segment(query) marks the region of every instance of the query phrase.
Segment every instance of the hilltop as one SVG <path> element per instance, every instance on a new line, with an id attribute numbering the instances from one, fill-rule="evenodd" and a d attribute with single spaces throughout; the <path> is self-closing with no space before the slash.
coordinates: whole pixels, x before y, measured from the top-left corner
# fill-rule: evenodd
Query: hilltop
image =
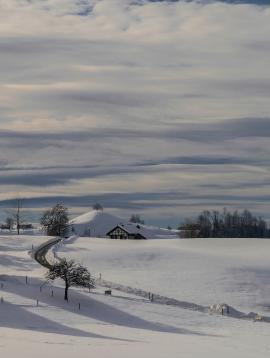
<path id="1" fill-rule="evenodd" d="M 70 224 L 73 229 L 73 233 L 80 236 L 95 237 L 106 237 L 106 234 L 116 226 L 119 225 L 131 231 L 139 232 L 148 239 L 174 238 L 178 238 L 178 232 L 175 230 L 170 230 L 153 226 L 132 223 L 126 220 L 103 211 L 97 210 L 92 210 L 71 220 Z"/>

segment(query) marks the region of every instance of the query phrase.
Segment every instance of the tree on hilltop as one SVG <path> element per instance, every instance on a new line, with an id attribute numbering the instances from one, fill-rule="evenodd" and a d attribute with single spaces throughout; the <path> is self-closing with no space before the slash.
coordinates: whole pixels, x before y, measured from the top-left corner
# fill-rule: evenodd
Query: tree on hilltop
<path id="1" fill-rule="evenodd" d="M 95 203 L 92 208 L 94 209 L 92 210 L 103 211 L 103 206 L 99 203 Z"/>
<path id="2" fill-rule="evenodd" d="M 135 223 L 143 225 L 145 224 L 145 222 L 141 217 L 140 215 L 136 214 L 132 214 L 129 220 L 131 223 Z"/>

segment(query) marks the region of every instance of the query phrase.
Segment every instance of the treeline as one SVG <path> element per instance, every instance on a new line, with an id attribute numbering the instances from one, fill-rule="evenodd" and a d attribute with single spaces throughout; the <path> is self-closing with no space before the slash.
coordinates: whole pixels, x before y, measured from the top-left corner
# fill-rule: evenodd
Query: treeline
<path id="1" fill-rule="evenodd" d="M 247 238 L 257 237 L 258 238 L 270 238 L 270 230 L 266 222 L 263 218 L 254 216 L 249 210 L 244 210 L 241 212 L 235 211 L 231 212 L 224 208 L 222 212 L 215 210 L 211 211 L 205 210 L 194 220 L 188 219 L 179 227 L 180 231 L 182 237 L 190 238 L 203 237 L 212 237 Z"/>

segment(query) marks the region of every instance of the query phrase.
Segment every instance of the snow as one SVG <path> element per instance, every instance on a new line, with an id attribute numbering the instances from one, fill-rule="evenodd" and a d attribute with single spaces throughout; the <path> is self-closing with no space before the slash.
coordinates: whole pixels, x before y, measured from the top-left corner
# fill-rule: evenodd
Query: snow
<path id="1" fill-rule="evenodd" d="M 225 302 L 237 308 L 249 311 L 268 309 L 267 304 L 269 288 L 268 281 L 270 274 L 269 254 L 270 250 L 270 241 L 257 239 L 196 239 L 188 240 L 178 239 L 138 242 L 92 239 L 79 238 L 71 240 L 71 245 L 68 239 L 58 253 L 74 259 L 87 266 L 96 277 L 101 273 L 103 279 L 135 287 L 139 287 L 147 291 L 182 300 L 208 306 L 212 304 Z"/>
<path id="2" fill-rule="evenodd" d="M 48 356 L 73 358 L 79 356 L 123 358 L 152 357 L 158 358 L 173 357 L 235 357 L 239 358 L 268 357 L 270 348 L 269 337 L 270 323 L 254 320 L 255 315 L 251 314 L 245 319 L 238 318 L 235 312 L 255 312 L 265 317 L 269 317 L 269 305 L 270 289 L 269 282 L 270 266 L 269 261 L 270 241 L 255 239 L 220 239 L 123 241 L 93 238 L 79 238 L 65 239 L 62 245 L 58 245 L 57 255 L 73 258 L 89 267 L 97 277 L 101 272 L 103 279 L 170 297 L 178 301 L 208 307 L 212 306 L 212 310 L 194 310 L 189 307 L 168 305 L 158 302 L 151 302 L 147 298 L 113 289 L 111 297 L 104 295 L 104 287 L 99 287 L 90 293 L 84 289 L 71 288 L 69 304 L 63 300 L 63 288 L 61 282 L 43 285 L 45 269 L 40 267 L 29 255 L 30 249 L 48 240 L 48 237 L 30 236 L 0 236 L 0 283 L 4 284 L 0 289 L 0 294 L 4 302 L 0 304 L 0 357 L 15 358 L 20 356 L 48 358 Z M 233 315 L 220 315 L 220 309 L 228 306 Z M 28 284 L 24 281 L 27 274 Z"/>
<path id="3" fill-rule="evenodd" d="M 119 225 L 131 232 L 138 232 L 148 239 L 155 239 L 169 237 L 177 238 L 177 231 L 165 229 L 158 228 L 153 226 L 142 225 L 140 224 L 138 229 L 138 224 L 131 223 L 125 220 L 113 215 L 103 211 L 97 210 L 93 210 L 71 220 L 70 223 L 73 229 L 73 233 L 80 236 L 95 237 L 99 237 L 104 238 L 108 232 L 118 225 Z"/>

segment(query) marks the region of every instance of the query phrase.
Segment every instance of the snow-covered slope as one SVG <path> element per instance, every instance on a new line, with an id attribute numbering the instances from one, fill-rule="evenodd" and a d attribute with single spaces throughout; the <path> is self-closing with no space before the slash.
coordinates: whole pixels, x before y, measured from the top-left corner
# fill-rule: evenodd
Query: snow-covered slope
<path id="1" fill-rule="evenodd" d="M 91 272 L 98 277 L 99 273 L 107 280 L 139 288 L 173 298 L 208 306 L 218 303 L 225 302 L 241 311 L 256 311 L 260 312 L 269 310 L 268 300 L 270 293 L 269 279 L 270 275 L 270 240 L 256 239 L 183 239 L 138 241 L 104 240 L 93 239 L 89 242 L 86 238 L 77 238 L 67 242 L 60 250 L 58 254 L 72 258 L 88 266 Z"/>
<path id="2" fill-rule="evenodd" d="M 144 298 L 113 290 L 111 297 L 105 296 L 103 287 L 99 287 L 90 293 L 84 289 L 71 289 L 69 303 L 63 301 L 63 288 L 60 282 L 43 286 L 45 269 L 32 260 L 28 253 L 29 249 L 49 239 L 47 237 L 23 236 L 0 237 L 0 297 L 4 299 L 0 304 L 0 356 L 10 358 L 24 357 L 33 358 L 63 357 L 67 358 L 84 357 L 137 358 L 138 356 L 152 358 L 176 357 L 209 358 L 215 357 L 226 358 L 265 358 L 269 356 L 269 323 L 226 317 L 219 314 L 156 303 Z M 254 308 L 258 312 L 269 316 L 269 306 L 270 288 L 268 283 L 270 274 L 269 263 L 270 240 L 238 240 L 226 239 L 122 241 L 81 238 L 65 239 L 65 245 L 58 251 L 59 255 L 73 258 L 85 264 L 97 275 L 101 272 L 103 278 L 127 285 L 145 289 L 199 304 L 224 302 L 236 305 L 241 310 Z M 24 282 L 27 274 L 29 283 Z"/>
<path id="3" fill-rule="evenodd" d="M 106 237 L 106 234 L 116 226 L 119 225 L 123 226 L 130 231 L 134 232 L 138 232 L 148 239 L 154 239 L 170 237 L 177 238 L 177 232 L 172 230 L 162 229 L 153 226 L 141 225 L 134 224 L 127 221 L 116 216 L 110 214 L 106 212 L 102 211 L 93 210 L 82 215 L 70 221 L 71 226 L 74 234 L 81 236 L 94 237 Z"/>
<path id="4" fill-rule="evenodd" d="M 22 235 L 10 235 L 0 236 L 0 274 L 11 275 L 16 275 L 20 274 L 23 275 L 39 276 L 43 270 L 34 260 L 29 257 L 29 251 L 36 248 L 44 242 L 50 238 L 46 236 Z"/>

